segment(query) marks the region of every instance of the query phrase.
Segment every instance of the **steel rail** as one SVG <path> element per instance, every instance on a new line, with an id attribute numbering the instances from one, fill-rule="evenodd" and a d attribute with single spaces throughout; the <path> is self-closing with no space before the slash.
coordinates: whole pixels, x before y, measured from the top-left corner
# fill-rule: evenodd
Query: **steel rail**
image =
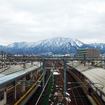
<path id="1" fill-rule="evenodd" d="M 41 78 L 42 78 L 43 74 L 41 74 L 41 76 L 39 78 L 31 88 L 19 99 L 14 105 L 18 105 L 26 96 L 28 93 L 29 95 L 29 93 L 36 85 Z"/>
<path id="2" fill-rule="evenodd" d="M 51 73 L 48 79 L 47 78 L 46 84 L 45 84 L 43 89 L 38 99 L 37 98 L 37 102 L 34 104 L 37 105 L 45 89 L 45 87 L 46 87 L 49 80 L 51 76 Z"/>

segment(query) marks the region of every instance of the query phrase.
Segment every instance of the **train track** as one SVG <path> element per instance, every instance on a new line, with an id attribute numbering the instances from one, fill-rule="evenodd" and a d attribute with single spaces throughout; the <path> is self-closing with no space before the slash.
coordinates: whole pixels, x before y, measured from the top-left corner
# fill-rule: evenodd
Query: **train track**
<path id="1" fill-rule="evenodd" d="M 64 105 L 70 105 L 68 104 L 73 105 L 91 105 L 91 104 L 87 97 L 82 88 L 83 88 L 78 82 L 72 75 L 72 74 L 69 73 L 71 72 L 67 72 L 66 75 L 66 82 L 67 80 L 66 84 L 67 82 L 66 87 L 67 87 L 66 96 L 64 93 L 64 70 L 62 69 L 55 69 L 53 70 L 52 70 L 54 77 L 54 82 L 52 92 L 49 96 L 50 97 L 49 100 L 48 105 L 57 105 L 58 103 Z M 31 99 L 30 101 L 31 102 L 26 105 L 35 105 L 36 103 L 35 99 L 36 100 L 37 100 L 42 90 L 40 87 L 38 90 Z M 44 105 L 43 102 L 43 100 L 45 100 L 47 96 L 45 96 L 45 95 L 47 91 L 45 91 L 41 97 L 39 103 L 36 105 Z M 53 66 L 61 67 L 62 65 L 58 63 L 57 62 L 55 66 L 53 63 Z M 48 84 L 47 87 L 45 90 L 48 90 L 49 86 Z"/>
<path id="2" fill-rule="evenodd" d="M 50 82 L 50 79 L 49 81 L 48 79 L 51 77 L 49 77 L 51 73 L 50 73 L 49 69 L 46 73 L 45 80 L 46 86 L 44 90 L 43 90 L 42 83 L 40 86 L 34 94 L 29 100 L 26 105 L 42 105 L 45 98 L 46 98 L 46 94 L 48 90 Z M 47 81 L 48 80 L 48 81 L 46 84 L 46 80 Z M 43 91 L 43 94 L 41 94 L 42 92 Z"/>
<path id="3" fill-rule="evenodd" d="M 76 81 L 76 80 L 68 71 L 66 77 L 67 75 L 67 90 L 69 94 L 70 92 L 71 103 L 69 104 L 74 105 L 91 105 L 91 104 L 87 97 L 82 88 L 83 88 L 82 84 L 80 87 L 80 83 L 79 85 L 78 81 Z"/>
<path id="4" fill-rule="evenodd" d="M 66 75 L 66 79 L 67 83 L 66 81 L 67 85 L 66 83 L 67 90 L 65 95 L 64 92 L 64 70 L 62 69 L 56 69 L 56 65 L 57 67 L 61 67 L 62 65 L 59 63 L 55 63 L 57 64 L 53 64 L 53 65 L 55 68 L 54 70 L 47 70 L 47 73 L 46 82 L 50 73 L 50 71 L 52 71 L 54 76 L 53 78 L 54 80 L 53 88 L 51 94 L 46 94 L 48 90 L 50 82 L 50 80 L 47 84 L 45 90 L 44 88 L 45 92 L 44 90 L 43 94 L 41 94 L 42 90 L 42 87 L 39 87 L 38 89 L 31 98 L 28 102 L 27 105 L 35 105 L 37 102 L 37 105 L 45 105 L 44 103 L 44 99 L 45 101 L 46 97 L 50 96 L 49 97 L 48 105 L 57 105 L 58 103 L 64 105 L 91 105 L 91 104 L 87 97 L 82 88 L 83 88 L 73 76 L 70 72 L 67 72 Z M 39 100 L 38 104 L 37 101 L 37 100 Z M 38 99 L 39 97 L 40 95 L 40 99 Z M 46 66 L 48 66 L 47 63 Z"/>
<path id="5" fill-rule="evenodd" d="M 41 94 L 43 87 L 42 89 L 42 85 L 40 85 L 36 92 L 34 94 L 29 100 L 26 105 L 36 105 L 37 102 L 37 105 L 45 105 L 44 102 L 45 98 L 49 96 L 48 105 L 58 105 L 58 103 L 63 105 L 92 105 L 88 98 L 87 97 L 88 94 L 85 94 L 83 90 L 85 89 L 81 82 L 79 80 L 79 83 L 77 78 L 76 80 L 76 77 L 70 69 L 66 71 L 66 94 L 64 94 L 64 69 L 62 69 L 63 68 L 64 64 L 63 66 L 60 62 L 54 62 L 56 63 L 52 62 L 46 62 L 46 67 L 49 67 L 47 70 L 45 80 L 46 78 L 45 83 L 48 80 L 49 76 L 51 73 L 52 72 L 53 72 L 53 77 L 54 81 L 53 88 L 51 94 L 45 94 L 47 93 L 50 86 L 50 82 L 49 80 L 43 92 L 43 94 Z M 11 105 L 13 104 L 8 100 L 12 100 L 13 97 L 14 99 L 14 86 L 12 86 L 12 87 L 8 89 L 7 97 L 8 101 L 7 103 L 11 103 Z M 23 95 L 24 94 L 20 92 L 21 87 L 17 86 L 17 92 L 18 90 L 17 99 L 19 94 L 19 97 Z M 57 69 L 57 67 L 62 68 L 61 69 Z M 52 70 L 50 69 L 51 66 L 51 68 L 55 68 Z M 27 88 L 25 89 L 27 89 L 31 88 L 29 87 Z M 15 103 L 15 100 L 12 102 Z M 37 100 L 39 100 L 38 104 L 37 101 Z M 40 96 L 40 100 L 39 98 Z"/>
<path id="6" fill-rule="evenodd" d="M 64 70 L 62 69 L 58 69 L 60 70 L 53 70 L 58 72 L 58 75 L 54 75 L 54 83 L 53 92 L 52 92 L 50 100 L 48 105 L 58 105 L 56 104 L 61 103 L 65 105 L 70 105 L 68 104 L 73 105 L 91 105 L 91 104 L 87 97 L 83 91 L 82 87 L 81 87 L 79 83 L 78 85 L 78 81 L 68 72 L 67 71 L 66 78 L 67 83 L 66 86 L 67 88 L 66 95 L 64 95 Z M 59 65 L 59 67 L 63 65 L 59 64 L 57 64 L 58 67 Z"/>

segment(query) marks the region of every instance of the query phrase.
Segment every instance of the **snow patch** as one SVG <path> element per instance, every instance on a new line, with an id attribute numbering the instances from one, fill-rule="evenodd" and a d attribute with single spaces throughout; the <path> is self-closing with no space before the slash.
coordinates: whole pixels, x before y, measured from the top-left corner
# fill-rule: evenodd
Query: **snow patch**
<path id="1" fill-rule="evenodd" d="M 55 91 L 54 96 L 58 96 L 58 92 L 56 92 Z"/>
<path id="2" fill-rule="evenodd" d="M 68 97 L 65 97 L 66 101 L 70 103 L 71 101 L 72 100 Z"/>
<path id="3" fill-rule="evenodd" d="M 55 86 L 58 87 L 58 85 Z"/>
<path id="4" fill-rule="evenodd" d="M 55 72 L 53 72 L 53 75 L 59 75 L 61 73 Z"/>
<path id="5" fill-rule="evenodd" d="M 67 96 L 71 96 L 70 95 L 67 91 L 66 94 Z"/>
<path id="6" fill-rule="evenodd" d="M 58 69 L 55 69 L 50 71 L 53 72 L 53 75 L 59 75 L 60 74 Z"/>

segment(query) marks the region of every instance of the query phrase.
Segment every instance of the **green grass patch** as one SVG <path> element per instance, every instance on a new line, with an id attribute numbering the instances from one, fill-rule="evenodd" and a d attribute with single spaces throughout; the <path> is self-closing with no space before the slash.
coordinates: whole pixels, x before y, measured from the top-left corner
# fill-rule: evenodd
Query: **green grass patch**
<path id="1" fill-rule="evenodd" d="M 49 96 L 52 92 L 53 84 L 54 80 L 53 82 L 53 73 L 51 73 L 51 76 L 50 85 L 47 92 L 45 96 L 46 96 L 44 102 L 43 100 L 43 105 L 48 105 L 48 102 L 50 98 Z"/>

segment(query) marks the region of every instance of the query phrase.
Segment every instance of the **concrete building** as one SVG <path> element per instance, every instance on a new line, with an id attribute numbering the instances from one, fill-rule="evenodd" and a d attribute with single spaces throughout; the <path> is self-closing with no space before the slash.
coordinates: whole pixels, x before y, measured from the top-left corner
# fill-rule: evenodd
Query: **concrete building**
<path id="1" fill-rule="evenodd" d="M 83 49 L 78 49 L 76 53 L 75 58 L 84 60 L 89 59 L 93 59 L 101 57 L 100 56 L 100 50 L 98 49 L 90 49 L 87 48 Z"/>

